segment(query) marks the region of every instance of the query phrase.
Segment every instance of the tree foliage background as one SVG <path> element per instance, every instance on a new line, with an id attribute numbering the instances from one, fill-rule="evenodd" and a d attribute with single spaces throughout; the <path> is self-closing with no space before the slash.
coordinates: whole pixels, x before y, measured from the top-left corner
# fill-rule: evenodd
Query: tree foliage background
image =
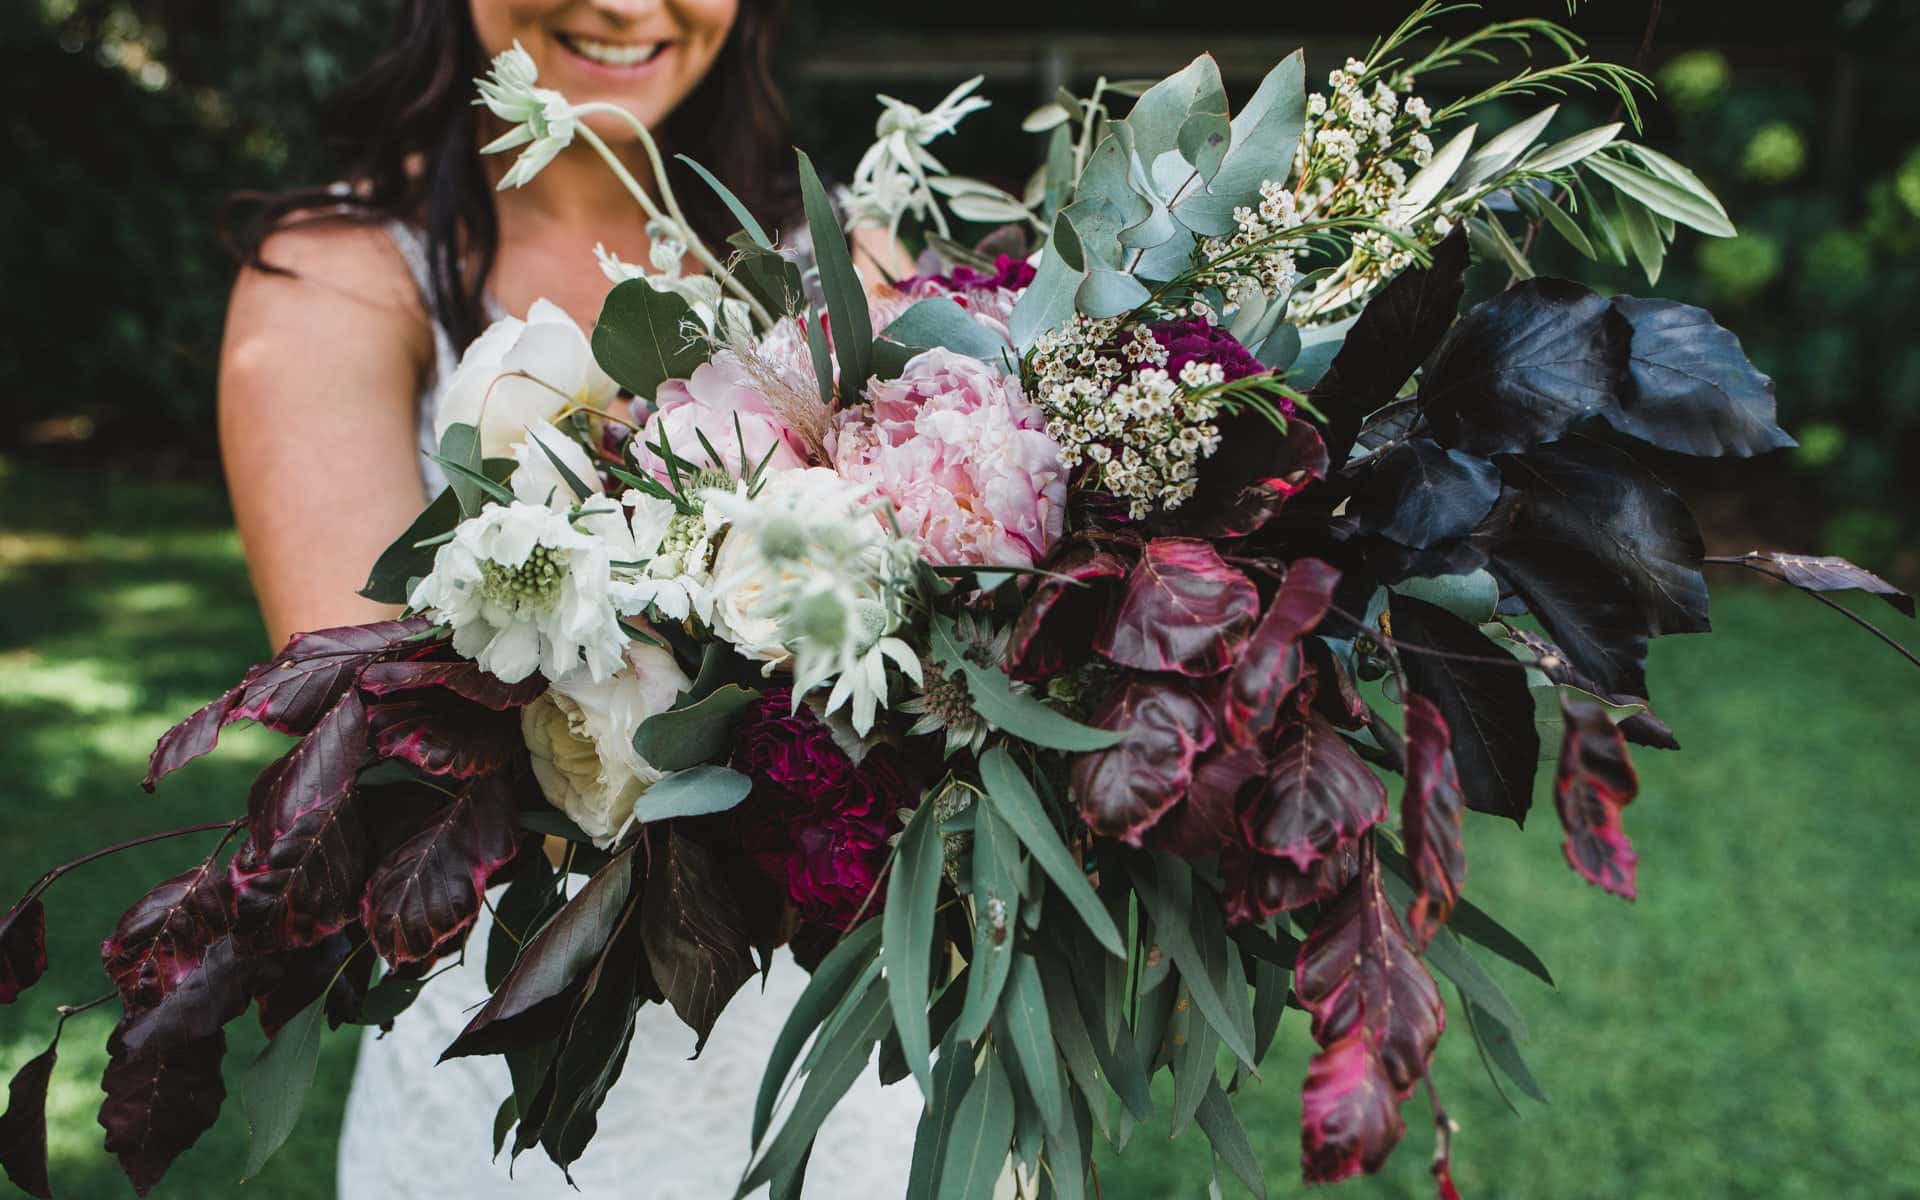
<path id="1" fill-rule="evenodd" d="M 0 108 L 0 279 L 0 451 L 181 473 L 202 468 L 213 455 L 213 376 L 232 261 L 217 236 L 217 211 L 231 191 L 331 179 L 334 166 L 313 133 L 321 103 L 380 46 L 394 5 L 387 0 L 18 0 L 0 7 L 0 70 L 10 101 Z M 1729 512 L 1789 526 L 1803 542 L 1912 575 L 1920 569 L 1920 474 L 1909 470 L 1920 440 L 1920 118 L 1909 66 L 1920 49 L 1920 0 L 1852 0 L 1820 5 L 1756 2 L 1734 5 L 1665 5 L 1647 62 L 1662 94 L 1649 108 L 1649 135 L 1715 184 L 1742 231 L 1737 240 L 1684 240 L 1655 291 L 1708 303 L 1779 383 L 1783 422 L 1803 443 L 1789 463 L 1774 464 L 1766 514 Z M 859 79 L 816 68 L 858 38 L 935 30 L 1030 42 L 1036 59 L 1063 35 L 1135 31 L 1363 43 L 1405 14 L 1406 0 L 1354 0 L 1330 6 L 1217 3 L 1196 23 L 1193 7 L 1160 0 L 1111 0 L 1099 7 L 978 0 L 970 5 L 911 6 L 877 0 L 798 0 L 785 56 L 799 139 L 845 169 L 870 135 L 875 87 L 915 100 L 935 100 L 963 69 L 929 66 L 922 78 Z M 1040 97 L 1032 75 L 986 83 L 997 104 L 942 152 L 962 169 L 1001 169 L 1020 114 Z M 1651 6 L 1638 0 L 1588 0 L 1570 22 L 1608 52 L 1635 51 Z M 1608 290 L 1649 290 L 1629 272 L 1549 257 L 1546 264 Z M 1496 0 L 1488 15 L 1560 15 L 1557 3 Z M 1711 490 L 1709 471 L 1685 482 Z"/>

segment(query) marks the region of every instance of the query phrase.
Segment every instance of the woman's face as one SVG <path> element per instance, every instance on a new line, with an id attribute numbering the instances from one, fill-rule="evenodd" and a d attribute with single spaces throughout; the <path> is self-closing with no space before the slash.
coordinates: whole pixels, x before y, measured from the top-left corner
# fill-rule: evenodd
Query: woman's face
<path id="1" fill-rule="evenodd" d="M 653 130 L 688 96 L 711 69 L 735 21 L 741 0 L 469 0 L 479 41 L 489 58 L 519 42 L 537 63 L 540 85 L 560 92 L 571 102 L 606 101 L 627 109 Z M 595 130 L 612 141 L 634 137 L 623 122 L 602 117 L 592 120 Z"/>

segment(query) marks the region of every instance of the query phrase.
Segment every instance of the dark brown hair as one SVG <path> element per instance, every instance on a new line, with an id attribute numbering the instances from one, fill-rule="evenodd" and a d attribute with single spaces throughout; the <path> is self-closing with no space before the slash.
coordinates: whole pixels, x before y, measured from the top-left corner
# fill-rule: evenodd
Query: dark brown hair
<path id="1" fill-rule="evenodd" d="M 498 249 L 498 228 L 490 181 L 477 152 L 480 129 L 473 80 L 487 68 L 467 0 L 402 0 L 393 38 L 363 75 L 340 92 L 323 116 L 322 130 L 344 165 L 352 189 L 307 187 L 272 195 L 241 193 L 230 199 L 224 224 L 236 253 L 250 266 L 274 270 L 260 255 L 262 243 L 275 229 L 312 219 L 405 220 L 426 232 L 433 313 L 458 348 L 470 342 L 485 325 L 483 291 Z M 773 77 L 773 51 L 786 0 L 740 0 L 738 17 L 711 70 L 657 132 L 672 185 L 700 238 L 717 247 L 738 226 L 706 185 L 671 155 L 685 151 L 720 178 L 756 215 L 775 222 L 796 206 L 785 106 Z"/>

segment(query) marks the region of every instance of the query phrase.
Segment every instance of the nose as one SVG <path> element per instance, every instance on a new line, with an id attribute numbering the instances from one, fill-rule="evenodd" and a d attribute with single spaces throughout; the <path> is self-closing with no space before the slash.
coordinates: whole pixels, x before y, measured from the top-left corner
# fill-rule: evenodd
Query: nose
<path id="1" fill-rule="evenodd" d="M 665 7 L 664 0 L 590 0 L 590 7 L 597 13 L 615 24 L 632 24 L 646 19 L 658 13 Z"/>

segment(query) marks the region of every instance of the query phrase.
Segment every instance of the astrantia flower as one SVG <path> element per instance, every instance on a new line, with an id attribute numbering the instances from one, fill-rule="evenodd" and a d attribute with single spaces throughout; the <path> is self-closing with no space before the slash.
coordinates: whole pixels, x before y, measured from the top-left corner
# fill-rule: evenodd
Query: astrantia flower
<path id="1" fill-rule="evenodd" d="M 431 572 L 413 589 L 409 604 L 452 626 L 454 650 L 507 683 L 516 682 L 538 670 L 556 684 L 572 678 L 582 667 L 593 680 L 604 680 L 621 666 L 626 642 L 610 592 L 610 558 L 603 541 L 575 528 L 563 513 L 517 500 L 507 505 L 491 505 L 456 527 L 453 538 L 438 549 Z"/>
<path id="2" fill-rule="evenodd" d="M 925 559 L 940 564 L 1032 566 L 1045 558 L 1063 529 L 1067 476 L 1058 445 L 1045 431 L 1046 416 L 1022 394 L 1017 378 L 996 366 L 937 347 L 912 358 L 898 378 L 870 385 L 871 407 L 844 410 L 837 418 L 831 448 L 835 469 L 845 478 L 865 484 L 889 503 L 902 533 L 916 543 Z"/>
<path id="3" fill-rule="evenodd" d="M 838 744 L 825 723 L 784 689 L 773 689 L 748 708 L 737 731 L 732 766 L 752 780 L 752 793 L 735 812 L 742 842 L 764 872 L 783 886 L 789 899 L 806 920 L 844 929 L 863 908 L 869 916 L 882 908 L 876 888 L 889 853 L 889 837 L 897 827 L 896 812 L 915 803 L 918 794 L 890 746 L 875 747 L 856 764 Z"/>
<path id="4" fill-rule="evenodd" d="M 662 481 L 670 482 L 672 474 L 660 449 L 670 450 L 674 457 L 698 469 L 716 469 L 736 478 L 752 473 L 766 459 L 770 470 L 788 470 L 807 466 L 805 442 L 789 431 L 770 402 L 738 361 L 725 352 L 696 368 L 687 380 L 666 380 L 657 391 L 654 411 L 646 415 L 633 444 L 636 463 Z"/>
<path id="5" fill-rule="evenodd" d="M 624 666 L 602 682 L 578 678 L 550 686 L 539 698 L 521 710 L 522 728 L 536 779 L 546 799 L 604 848 L 616 842 L 632 818 L 634 803 L 662 774 L 635 751 L 633 737 L 641 722 L 670 708 L 691 683 L 668 650 L 636 641 L 626 645 Z"/>
<path id="6" fill-rule="evenodd" d="M 895 706 L 897 711 L 920 716 L 907 733 L 912 736 L 945 732 L 945 753 L 950 756 L 964 748 L 978 754 L 991 727 L 975 710 L 970 690 L 964 675 L 950 671 L 928 658 L 922 662 L 923 678 L 921 693 Z M 1003 660 L 1011 630 L 994 628 L 965 609 L 956 617 L 955 634 L 965 657 L 982 663 L 996 665 Z M 1013 682 L 1014 691 L 1027 691 L 1025 683 Z"/>
<path id="7" fill-rule="evenodd" d="M 542 298 L 534 302 L 525 321 L 510 317 L 497 321 L 467 348 L 436 411 L 436 440 L 455 422 L 478 427 L 482 453 L 488 457 L 509 457 L 525 438 L 528 426 L 549 422 L 568 410 L 582 408 L 605 410 L 618 396 L 618 386 L 597 364 L 586 336 L 562 308 Z"/>
<path id="8" fill-rule="evenodd" d="M 577 121 L 571 106 L 557 91 L 536 87 L 537 67 L 517 40 L 511 49 L 495 57 L 486 77 L 476 81 L 481 96 L 477 101 L 514 128 L 480 149 L 482 153 L 496 153 L 522 146 L 527 146 L 497 186 L 501 189 L 526 185 L 574 139 Z"/>

